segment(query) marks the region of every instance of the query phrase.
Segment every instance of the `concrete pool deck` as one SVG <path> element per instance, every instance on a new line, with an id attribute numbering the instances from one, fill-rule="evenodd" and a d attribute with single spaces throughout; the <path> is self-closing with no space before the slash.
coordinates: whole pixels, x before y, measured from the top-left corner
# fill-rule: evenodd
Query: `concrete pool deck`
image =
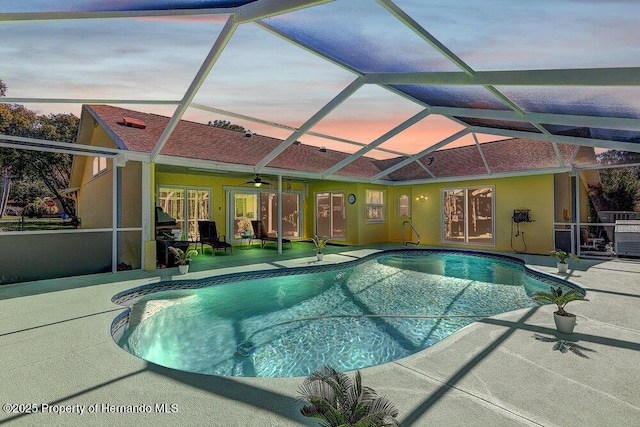
<path id="1" fill-rule="evenodd" d="M 579 315 L 575 333 L 567 336 L 556 333 L 550 306 L 519 310 L 473 323 L 428 349 L 392 363 L 361 370 L 364 384 L 387 396 L 399 410 L 398 420 L 405 426 L 535 426 L 640 426 L 640 262 L 584 259 L 571 270 L 568 278 L 587 290 L 589 301 L 571 303 L 568 310 Z M 126 425 L 146 426 L 179 425 L 241 426 L 277 426 L 318 425 L 318 421 L 301 417 L 295 400 L 302 378 L 253 378 L 219 377 L 185 373 L 145 362 L 119 348 L 110 337 L 110 324 L 122 308 L 113 304 L 110 297 L 121 291 L 177 274 L 177 268 L 151 272 L 133 271 L 0 286 L 0 403 L 14 405 L 0 413 L 0 425 Z M 314 262 L 312 258 L 299 257 L 283 261 L 277 254 L 242 267 L 242 251 L 234 251 L 234 269 L 282 268 Z M 555 274 L 554 260 L 550 257 L 514 254 L 539 271 Z M 369 251 L 340 248 L 325 257 L 324 263 L 361 256 Z M 192 278 L 219 273 L 224 270 L 190 272 Z M 146 413 L 116 413 L 117 407 Z M 32 414 L 21 413 L 36 404 L 39 412 Z"/>

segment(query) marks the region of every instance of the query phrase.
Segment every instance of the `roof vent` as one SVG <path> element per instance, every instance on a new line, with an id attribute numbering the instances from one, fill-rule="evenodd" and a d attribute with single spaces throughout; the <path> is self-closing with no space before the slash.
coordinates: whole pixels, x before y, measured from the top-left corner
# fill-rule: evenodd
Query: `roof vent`
<path id="1" fill-rule="evenodd" d="M 318 150 L 321 152 L 325 153 L 327 152 L 327 148 L 326 147 L 322 147 Z"/>
<path id="2" fill-rule="evenodd" d="M 123 117 L 123 121 L 122 123 L 124 126 L 142 129 L 146 129 L 146 123 L 141 120 L 129 117 Z"/>

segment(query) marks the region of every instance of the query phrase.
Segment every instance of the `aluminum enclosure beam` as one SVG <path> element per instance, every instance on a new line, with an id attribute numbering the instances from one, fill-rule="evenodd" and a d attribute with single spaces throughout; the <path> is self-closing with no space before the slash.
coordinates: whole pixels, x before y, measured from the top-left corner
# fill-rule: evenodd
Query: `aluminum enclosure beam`
<path id="1" fill-rule="evenodd" d="M 429 85 L 459 85 L 472 86 L 476 85 L 509 86 L 640 86 L 640 67 L 622 68 L 568 69 L 495 71 L 477 71 L 472 75 L 462 72 L 411 72 L 389 73 L 368 73 L 365 78 L 367 84 L 384 84 L 399 85 L 406 84 Z"/>
<path id="2" fill-rule="evenodd" d="M 174 113 L 167 126 L 160 137 L 151 153 L 151 162 L 153 162 L 160 152 L 170 137 L 173 131 L 190 105 L 198 90 L 204 82 L 214 64 L 217 60 L 228 43 L 238 26 L 236 18 L 233 14 L 228 19 L 219 35 L 183 97 L 181 102 Z"/>
<path id="3" fill-rule="evenodd" d="M 325 171 L 322 175 L 325 177 L 331 175 L 354 161 L 358 158 L 377 147 L 391 138 L 417 123 L 429 115 L 429 110 L 424 110 L 410 118 L 359 150 Z"/>
<path id="4" fill-rule="evenodd" d="M 580 127 L 590 127 L 625 130 L 636 131 L 640 131 L 640 120 L 633 118 L 605 117 L 599 116 L 575 115 L 564 114 L 544 113 L 526 112 L 522 115 L 510 110 L 496 110 L 465 108 L 431 106 L 430 110 L 432 114 L 439 114 L 448 117 L 458 117 L 479 118 L 520 122 L 562 125 Z"/>
<path id="5" fill-rule="evenodd" d="M 451 136 L 447 138 L 410 157 L 387 169 L 372 177 L 371 180 L 372 181 L 379 179 L 401 168 L 431 152 L 435 151 L 444 146 L 456 140 L 469 133 L 471 131 L 468 129 L 464 129 Z"/>
<path id="6" fill-rule="evenodd" d="M 255 165 L 256 172 L 258 172 L 285 150 L 290 145 L 298 139 L 298 138 L 315 125 L 354 93 L 362 86 L 364 82 L 363 78 L 358 77 L 345 88 L 335 97 L 330 101 L 308 120 L 296 131 L 292 134 L 275 149 Z"/>

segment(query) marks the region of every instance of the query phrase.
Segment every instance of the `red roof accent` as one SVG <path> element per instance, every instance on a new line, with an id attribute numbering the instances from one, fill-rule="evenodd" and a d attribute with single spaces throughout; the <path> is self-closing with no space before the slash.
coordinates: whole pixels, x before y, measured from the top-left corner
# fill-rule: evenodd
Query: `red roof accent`
<path id="1" fill-rule="evenodd" d="M 128 117 L 124 116 L 126 117 L 123 117 L 123 122 L 122 122 L 124 126 L 137 128 L 141 129 L 145 129 L 146 128 L 146 124 L 141 120 L 134 118 Z"/>

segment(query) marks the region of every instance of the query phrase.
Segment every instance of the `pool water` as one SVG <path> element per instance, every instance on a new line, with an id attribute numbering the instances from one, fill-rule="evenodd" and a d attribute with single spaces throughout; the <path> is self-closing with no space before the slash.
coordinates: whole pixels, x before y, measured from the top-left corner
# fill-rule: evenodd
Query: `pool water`
<path id="1" fill-rule="evenodd" d="M 549 283 L 531 277 L 519 263 L 465 254 L 433 252 L 425 255 L 416 251 L 418 256 L 411 252 L 384 254 L 347 268 L 313 273 L 237 281 L 193 289 L 154 292 L 137 300 L 131 308 L 126 329 L 118 341 L 119 345 L 136 356 L 160 365 L 190 372 L 228 376 L 288 377 L 308 375 L 320 366 L 329 364 L 341 372 L 385 363 L 413 354 L 438 342 L 466 325 L 481 318 L 536 305 L 529 297 L 533 292 L 549 289 Z"/>

